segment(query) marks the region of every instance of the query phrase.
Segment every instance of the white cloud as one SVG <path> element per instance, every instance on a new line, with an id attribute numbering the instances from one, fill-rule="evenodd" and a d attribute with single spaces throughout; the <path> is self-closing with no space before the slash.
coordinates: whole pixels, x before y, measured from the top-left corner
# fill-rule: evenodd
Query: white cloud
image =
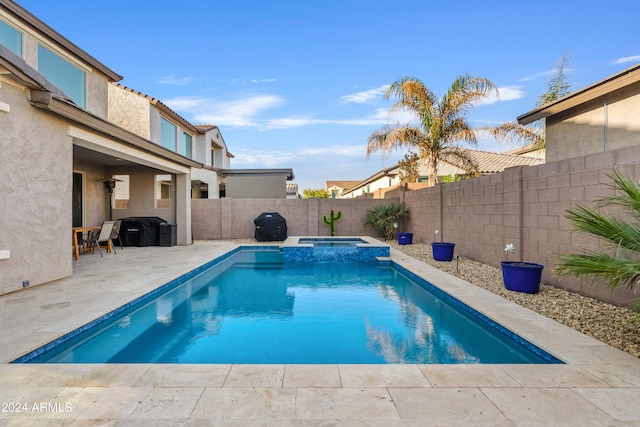
<path id="1" fill-rule="evenodd" d="M 302 156 L 314 156 L 323 155 L 338 156 L 342 158 L 347 157 L 363 157 L 366 152 L 366 145 L 341 146 L 335 145 L 325 146 L 314 148 L 309 148 L 301 150 L 299 154 Z"/>
<path id="2" fill-rule="evenodd" d="M 354 93 L 355 94 L 346 95 L 340 98 L 340 103 L 344 104 L 351 103 L 356 103 L 360 104 L 369 102 L 372 100 L 381 98 L 389 86 L 390 85 L 383 85 L 383 86 L 365 91 Z"/>
<path id="3" fill-rule="evenodd" d="M 502 101 L 509 101 L 523 98 L 526 94 L 521 86 L 507 86 L 503 87 L 498 87 L 498 95 L 494 92 L 488 97 L 480 101 L 477 105 L 484 105 L 491 104 Z"/>
<path id="4" fill-rule="evenodd" d="M 196 123 L 213 123 L 219 125 L 233 127 L 256 127 L 260 126 L 260 120 L 256 117 L 265 111 L 277 108 L 285 104 L 285 100 L 278 95 L 268 94 L 251 94 L 232 100 L 219 100 L 211 98 L 200 98 L 190 97 L 169 99 L 162 102 L 181 114 L 190 114 Z"/>
<path id="5" fill-rule="evenodd" d="M 278 167 L 291 167 L 303 163 L 316 162 L 320 159 L 334 160 L 338 158 L 343 162 L 346 157 L 359 158 L 365 158 L 366 150 L 366 145 L 357 145 L 349 146 L 332 145 L 310 148 L 302 148 L 297 152 L 278 150 L 271 151 L 247 149 L 242 149 L 236 153 L 235 149 L 233 163 L 234 167 L 252 167 L 256 166 L 269 168 Z"/>
<path id="6" fill-rule="evenodd" d="M 283 129 L 296 128 L 311 125 L 323 123 L 324 121 L 316 119 L 309 117 L 281 117 L 283 118 L 267 119 L 262 126 L 266 130 L 279 129 Z"/>
<path id="7" fill-rule="evenodd" d="M 269 83 L 274 82 L 278 82 L 278 79 L 272 78 L 268 78 L 270 79 L 252 79 L 251 82 L 254 83 L 260 83 L 267 82 Z"/>
<path id="8" fill-rule="evenodd" d="M 521 82 L 523 82 L 535 80 L 542 78 L 546 78 L 551 75 L 555 72 L 555 69 L 552 69 L 542 72 L 528 75 L 520 79 Z"/>
<path id="9" fill-rule="evenodd" d="M 157 84 L 168 85 L 176 85 L 181 86 L 186 85 L 190 82 L 195 80 L 195 78 L 189 76 L 180 78 L 176 77 L 173 75 L 168 75 L 170 76 L 165 76 L 156 81 Z"/>
<path id="10" fill-rule="evenodd" d="M 221 100 L 203 97 L 181 97 L 164 100 L 162 102 L 194 123 L 208 123 L 230 127 L 251 127 L 261 130 L 286 129 L 317 125 L 374 126 L 388 124 L 388 109 L 379 108 L 374 110 L 370 116 L 342 119 L 328 119 L 318 118 L 310 115 L 290 116 L 268 118 L 262 117 L 268 112 L 286 104 L 286 100 L 279 95 L 267 94 L 246 94 L 232 100 Z"/>
<path id="11" fill-rule="evenodd" d="M 619 64 L 623 64 L 633 62 L 640 62 L 640 55 L 634 55 L 636 56 L 632 56 L 619 58 L 613 61 L 612 64 L 618 65 Z"/>
<path id="12" fill-rule="evenodd" d="M 257 150 L 249 150 L 245 149 L 238 152 L 234 151 L 234 157 L 233 161 L 234 167 L 246 165 L 247 166 L 252 166 L 257 165 L 262 168 L 285 167 L 291 167 L 286 165 L 296 158 L 296 154 L 294 153 L 282 151 L 274 151 L 270 152 Z"/>
<path id="13" fill-rule="evenodd" d="M 207 102 L 207 98 L 187 97 L 183 97 L 181 98 L 175 98 L 166 100 L 162 102 L 171 108 L 176 111 L 196 111 L 206 106 Z"/>

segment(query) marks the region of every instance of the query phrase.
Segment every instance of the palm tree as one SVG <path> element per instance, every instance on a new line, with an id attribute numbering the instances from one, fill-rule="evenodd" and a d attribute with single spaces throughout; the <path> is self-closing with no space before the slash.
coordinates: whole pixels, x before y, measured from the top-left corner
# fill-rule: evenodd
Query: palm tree
<path id="1" fill-rule="evenodd" d="M 601 198 L 594 209 L 579 205 L 575 210 L 569 210 L 565 216 L 575 230 L 590 234 L 608 243 L 608 251 L 596 250 L 587 250 L 582 254 L 560 254 L 556 256 L 559 262 L 555 270 L 558 275 L 579 276 L 596 283 L 606 281 L 611 290 L 625 285 L 636 289 L 640 288 L 640 209 L 640 184 L 629 175 L 615 168 L 609 176 L 614 181 L 607 185 L 615 191 L 614 196 Z M 610 213 L 604 213 L 601 209 L 608 206 L 613 207 Z M 632 306 L 640 309 L 640 300 Z"/>
<path id="2" fill-rule="evenodd" d="M 460 149 L 460 143 L 477 144 L 477 129 L 472 128 L 465 118 L 467 112 L 481 100 L 497 92 L 496 86 L 489 79 L 466 75 L 456 77 L 451 86 L 440 99 L 418 79 L 413 77 L 404 77 L 393 83 L 384 94 L 386 100 L 392 96 L 398 99 L 391 109 L 389 113 L 405 111 L 413 113 L 419 121 L 419 126 L 408 125 L 386 126 L 374 132 L 368 139 L 367 158 L 375 151 L 390 152 L 395 149 L 404 148 L 414 149 L 426 162 L 429 169 L 429 186 L 434 185 L 437 181 L 437 166 L 440 161 L 446 159 L 462 166 L 468 172 L 476 172 L 477 166 L 465 151 Z"/>

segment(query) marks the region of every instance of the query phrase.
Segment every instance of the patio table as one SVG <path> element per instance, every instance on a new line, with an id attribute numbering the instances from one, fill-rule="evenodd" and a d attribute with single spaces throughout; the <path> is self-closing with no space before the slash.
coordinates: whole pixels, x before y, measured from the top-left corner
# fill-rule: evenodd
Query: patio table
<path id="1" fill-rule="evenodd" d="M 91 226 L 87 227 L 74 227 L 72 232 L 73 238 L 73 243 L 74 257 L 77 261 L 79 258 L 79 250 L 78 237 L 78 233 L 82 233 L 86 232 L 90 235 L 91 231 L 97 231 L 101 230 L 101 226 Z M 108 252 L 112 252 L 112 245 L 110 240 L 108 243 Z"/>

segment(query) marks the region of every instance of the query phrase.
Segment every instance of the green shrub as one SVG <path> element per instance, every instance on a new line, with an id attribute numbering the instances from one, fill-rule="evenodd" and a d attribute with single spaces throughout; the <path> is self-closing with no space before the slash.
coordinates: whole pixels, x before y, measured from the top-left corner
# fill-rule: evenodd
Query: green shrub
<path id="1" fill-rule="evenodd" d="M 389 202 L 389 203 L 377 205 L 367 210 L 367 212 L 363 222 L 365 226 L 372 227 L 377 230 L 380 236 L 387 240 L 392 240 L 397 227 L 399 220 L 409 215 L 409 210 L 404 203 Z"/>

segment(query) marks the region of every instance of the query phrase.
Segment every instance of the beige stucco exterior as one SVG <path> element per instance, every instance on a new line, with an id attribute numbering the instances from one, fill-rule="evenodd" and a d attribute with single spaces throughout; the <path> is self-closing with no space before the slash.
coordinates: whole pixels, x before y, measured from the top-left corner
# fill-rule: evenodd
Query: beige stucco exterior
<path id="1" fill-rule="evenodd" d="M 0 295 L 70 276 L 73 272 L 72 241 L 73 212 L 78 203 L 73 201 L 74 175 L 81 177 L 81 225 L 94 226 L 102 224 L 110 214 L 108 197 L 103 180 L 117 174 L 127 174 L 130 178 L 128 207 L 113 211 L 113 219 L 129 216 L 158 216 L 177 224 L 177 244 L 191 244 L 191 169 L 200 164 L 161 147 L 138 134 L 126 130 L 121 126 L 108 120 L 109 83 L 122 78 L 11 1 L 0 0 L 0 18 L 22 34 L 22 57 L 0 44 L 0 193 Z M 76 105 L 36 69 L 39 43 L 85 72 L 85 108 Z M 169 204 L 157 204 L 154 178 L 158 174 L 170 174 L 174 191 Z"/>
<path id="2" fill-rule="evenodd" d="M 640 141 L 640 65 L 636 65 L 601 81 L 572 93 L 552 103 L 531 111 L 518 117 L 519 122 L 526 125 L 542 119 L 546 120 L 546 160 L 552 162 L 595 153 L 601 153 L 637 145 Z"/>
<path id="3" fill-rule="evenodd" d="M 64 122 L 35 109 L 29 104 L 27 86 L 21 86 L 0 75 L 0 101 L 8 106 L 9 111 L 0 112 L 0 157 L 0 250 L 10 251 L 8 259 L 0 259 L 0 294 L 22 289 L 23 281 L 29 281 L 30 286 L 72 275 L 72 265 L 70 253 L 72 165 L 72 138 L 66 134 Z"/>
<path id="4" fill-rule="evenodd" d="M 547 118 L 547 160 L 554 161 L 592 153 L 609 151 L 634 145 L 639 143 L 640 129 L 640 82 L 630 86 L 571 109 Z"/>
<path id="5" fill-rule="evenodd" d="M 115 85 L 108 84 L 108 120 L 136 134 L 143 138 L 151 140 L 151 115 L 149 102 L 143 98 L 132 92 Z M 159 129 L 157 133 L 159 139 Z"/>

